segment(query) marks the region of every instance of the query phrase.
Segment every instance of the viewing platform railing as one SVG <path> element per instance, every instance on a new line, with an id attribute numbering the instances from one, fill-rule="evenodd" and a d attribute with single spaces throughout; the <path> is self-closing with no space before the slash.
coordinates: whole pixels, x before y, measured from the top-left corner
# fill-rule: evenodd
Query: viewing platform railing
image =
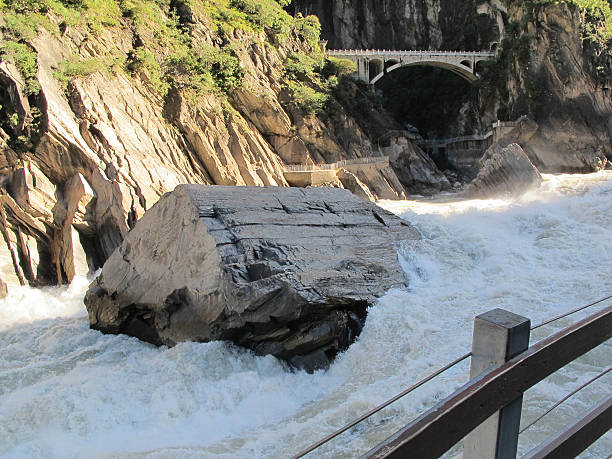
<path id="1" fill-rule="evenodd" d="M 490 130 L 484 134 L 479 134 L 443 139 L 418 139 L 414 140 L 417 145 L 426 147 L 429 146 L 445 146 L 468 141 L 479 141 L 481 142 L 490 141 L 495 134 L 496 130 L 503 128 L 511 128 L 518 127 L 521 123 L 521 121 L 527 117 L 523 116 L 514 121 L 497 121 L 492 124 L 491 130 Z"/>
<path id="2" fill-rule="evenodd" d="M 450 144 L 462 142 L 467 141 L 483 141 L 489 139 L 493 135 L 493 131 L 489 131 L 486 133 L 481 135 L 479 134 L 458 137 L 445 139 L 427 139 L 417 140 L 414 142 L 421 146 L 431 145 L 435 145 Z"/>
<path id="3" fill-rule="evenodd" d="M 348 160 L 342 160 L 334 163 L 324 164 L 300 165 L 285 165 L 284 168 L 286 172 L 311 172 L 316 171 L 337 170 L 346 167 L 364 165 L 380 165 L 380 167 L 385 167 L 389 166 L 389 156 L 381 156 L 379 157 L 371 157 Z"/>
<path id="4" fill-rule="evenodd" d="M 519 435 L 578 391 L 609 373 L 612 369 L 608 368 L 563 398 L 533 422 L 519 431 L 523 392 L 612 337 L 612 304 L 529 347 L 530 332 L 567 316 L 612 299 L 610 295 L 601 299 L 550 319 L 532 327 L 529 319 L 500 309 L 492 310 L 475 318 L 472 351 L 464 355 L 296 455 L 292 459 L 298 459 L 310 453 L 469 357 L 471 357 L 470 381 L 443 400 L 365 454 L 362 458 L 438 458 L 463 439 L 463 459 L 489 457 L 499 459 L 516 458 Z M 608 394 L 602 394 L 603 401 L 557 435 L 528 452 L 525 458 L 564 457 L 575 457 L 612 428 L 612 394 L 608 388 Z"/>

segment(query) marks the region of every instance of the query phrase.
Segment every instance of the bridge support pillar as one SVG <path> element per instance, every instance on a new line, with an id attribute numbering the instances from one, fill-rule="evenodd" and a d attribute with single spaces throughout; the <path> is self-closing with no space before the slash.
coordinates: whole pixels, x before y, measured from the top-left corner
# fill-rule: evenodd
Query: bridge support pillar
<path id="1" fill-rule="evenodd" d="M 473 379 L 485 372 L 499 366 L 527 349 L 529 345 L 530 327 L 530 320 L 526 318 L 501 309 L 496 309 L 475 317 L 474 327 L 470 379 Z M 516 459 L 522 403 L 522 395 L 485 421 L 468 435 L 463 442 L 463 459 Z"/>
<path id="2" fill-rule="evenodd" d="M 362 81 L 369 83 L 369 62 L 367 58 L 358 58 L 356 62 L 357 64 L 357 78 Z"/>

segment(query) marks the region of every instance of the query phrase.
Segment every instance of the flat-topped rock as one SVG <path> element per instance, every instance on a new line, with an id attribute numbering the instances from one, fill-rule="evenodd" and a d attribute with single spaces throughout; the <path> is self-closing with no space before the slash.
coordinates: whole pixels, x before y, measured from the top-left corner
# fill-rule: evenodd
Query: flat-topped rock
<path id="1" fill-rule="evenodd" d="M 90 288 L 85 299 L 92 328 L 108 333 L 125 333 L 159 345 L 190 341 L 230 340 L 259 354 L 272 354 L 288 361 L 294 366 L 311 370 L 326 367 L 337 353 L 347 348 L 361 331 L 367 308 L 391 288 L 405 286 L 406 277 L 398 262 L 395 241 L 418 238 L 418 232 L 408 223 L 372 203 L 361 200 L 346 190 L 327 188 L 234 187 L 182 185 L 166 195 L 141 218 L 106 262 L 100 275 Z"/>

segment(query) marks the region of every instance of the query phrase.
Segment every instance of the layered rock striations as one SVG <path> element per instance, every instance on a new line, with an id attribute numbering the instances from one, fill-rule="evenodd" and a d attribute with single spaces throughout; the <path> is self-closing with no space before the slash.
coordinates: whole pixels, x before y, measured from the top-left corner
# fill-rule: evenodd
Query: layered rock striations
<path id="1" fill-rule="evenodd" d="M 328 47 L 336 49 L 362 49 L 366 48 L 383 49 L 465 49 L 477 46 L 471 49 L 487 49 L 504 32 L 504 18 L 505 8 L 497 1 L 480 2 L 471 0 L 458 3 L 452 0 L 380 0 L 375 2 L 364 0 L 353 1 L 347 0 L 293 0 L 291 8 L 297 12 L 317 14 L 321 19 L 323 37 L 328 40 Z"/>
<path id="2" fill-rule="evenodd" d="M 508 10 L 509 17 L 517 30 L 514 35 L 507 38 L 506 44 L 510 51 L 499 57 L 506 62 L 501 67 L 507 76 L 507 91 L 497 92 L 499 108 L 509 117 L 528 114 L 538 123 L 539 129 L 528 143 L 533 163 L 543 172 L 555 172 L 580 173 L 597 171 L 606 165 L 606 157 L 612 157 L 612 99 L 609 94 L 612 83 L 612 42 L 602 43 L 593 41 L 586 36 L 585 28 L 592 25 L 585 22 L 586 14 L 568 1 L 547 5 L 535 4 L 528 8 L 513 3 Z"/>
<path id="3" fill-rule="evenodd" d="M 369 306 L 389 289 L 406 285 L 405 275 L 399 264 L 394 246 L 398 241 L 419 238 L 416 230 L 398 217 L 341 189 L 321 188 L 266 188 L 183 185 L 165 196 L 142 217 L 105 264 L 101 274 L 89 289 L 85 301 L 92 327 L 107 333 L 125 333 L 153 343 L 171 345 L 185 341 L 230 340 L 261 355 L 272 354 L 300 368 L 311 370 L 326 367 L 337 353 L 346 349 L 360 332 Z"/>

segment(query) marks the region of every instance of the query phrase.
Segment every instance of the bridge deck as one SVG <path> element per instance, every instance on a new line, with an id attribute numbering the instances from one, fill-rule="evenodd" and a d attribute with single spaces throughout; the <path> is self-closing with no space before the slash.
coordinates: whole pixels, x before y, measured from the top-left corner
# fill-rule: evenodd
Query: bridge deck
<path id="1" fill-rule="evenodd" d="M 443 57 L 452 56 L 481 57 L 495 57 L 495 52 L 483 51 L 448 51 L 426 50 L 390 50 L 368 49 L 363 50 L 351 49 L 343 49 L 341 50 L 328 50 L 325 52 L 329 55 L 352 56 L 377 56 L 381 55 L 388 56 L 424 56 L 422 55 Z"/>

